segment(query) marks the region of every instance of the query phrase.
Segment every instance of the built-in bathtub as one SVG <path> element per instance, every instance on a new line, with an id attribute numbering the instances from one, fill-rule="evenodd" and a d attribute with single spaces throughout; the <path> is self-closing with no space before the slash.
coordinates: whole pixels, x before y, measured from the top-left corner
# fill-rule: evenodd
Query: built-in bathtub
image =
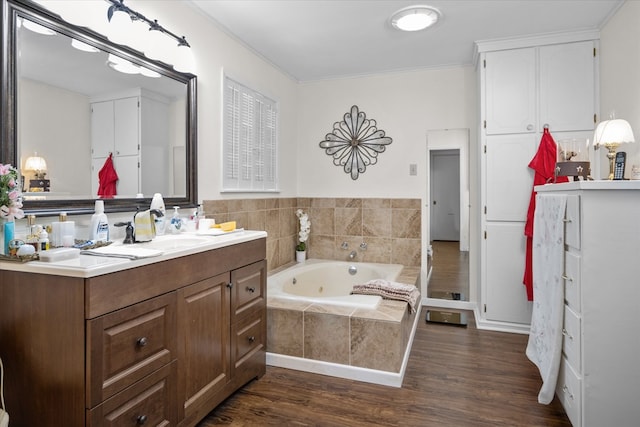
<path id="1" fill-rule="evenodd" d="M 407 268 L 397 264 L 376 264 L 312 259 L 269 275 L 267 290 L 267 363 L 270 365 L 399 387 L 401 386 L 419 313 L 412 313 L 406 302 L 383 299 L 373 295 L 350 295 L 353 285 L 377 279 L 416 284 L 419 274 L 419 268 Z"/>
<path id="2" fill-rule="evenodd" d="M 286 300 L 322 304 L 326 304 L 374 309 L 380 304 L 381 297 L 373 295 L 350 295 L 353 286 L 375 279 L 383 279 L 396 282 L 403 269 L 403 265 L 395 264 L 385 264 L 363 263 L 311 259 L 280 272 L 270 276 L 268 280 L 268 295 Z"/>

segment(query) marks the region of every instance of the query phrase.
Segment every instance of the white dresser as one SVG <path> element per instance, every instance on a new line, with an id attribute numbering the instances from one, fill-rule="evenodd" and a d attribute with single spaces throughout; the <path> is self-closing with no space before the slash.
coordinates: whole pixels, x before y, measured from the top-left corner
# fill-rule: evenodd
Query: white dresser
<path id="1" fill-rule="evenodd" d="M 563 352 L 556 392 L 574 426 L 597 427 L 607 426 L 626 427 L 640 427 L 640 181 L 581 181 L 536 187 L 540 198 L 547 194 L 566 194 L 564 271 L 565 297 L 563 335 Z"/>

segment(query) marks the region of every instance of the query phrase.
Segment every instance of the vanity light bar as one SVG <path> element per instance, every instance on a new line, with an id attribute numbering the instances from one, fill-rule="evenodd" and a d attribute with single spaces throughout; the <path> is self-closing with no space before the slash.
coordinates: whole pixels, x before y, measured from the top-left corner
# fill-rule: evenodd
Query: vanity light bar
<path id="1" fill-rule="evenodd" d="M 178 46 L 182 46 L 191 47 L 184 36 L 181 37 L 177 35 L 158 24 L 157 20 L 150 20 L 140 13 L 124 5 L 124 0 L 105 0 L 112 4 L 109 8 L 107 13 L 108 15 L 108 20 L 110 21 L 116 11 L 123 11 L 129 15 L 132 20 L 141 20 L 148 24 L 151 30 L 156 30 L 161 32 L 174 39 L 178 42 Z"/>

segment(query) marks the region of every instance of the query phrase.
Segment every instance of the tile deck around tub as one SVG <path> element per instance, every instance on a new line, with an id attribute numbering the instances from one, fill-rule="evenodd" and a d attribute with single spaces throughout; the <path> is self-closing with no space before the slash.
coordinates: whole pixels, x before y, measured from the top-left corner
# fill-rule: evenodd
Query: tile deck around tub
<path id="1" fill-rule="evenodd" d="M 382 300 L 376 309 L 356 308 L 326 304 L 318 304 L 287 300 L 276 297 L 267 297 L 267 323 L 268 327 L 267 352 L 391 372 L 399 372 L 415 318 L 415 313 L 411 313 L 406 302 L 391 300 Z M 404 267 L 398 282 L 416 284 L 419 276 L 419 267 Z"/>

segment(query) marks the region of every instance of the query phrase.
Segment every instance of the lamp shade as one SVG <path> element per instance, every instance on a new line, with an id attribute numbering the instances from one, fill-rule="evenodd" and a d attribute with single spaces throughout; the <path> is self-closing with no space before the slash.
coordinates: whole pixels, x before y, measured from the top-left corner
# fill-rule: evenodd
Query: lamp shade
<path id="1" fill-rule="evenodd" d="M 594 138 L 594 142 L 596 145 L 601 144 L 609 144 L 632 143 L 635 141 L 632 129 L 630 125 L 626 120 L 620 119 L 613 119 L 600 122 L 595 131 Z"/>
<path id="2" fill-rule="evenodd" d="M 47 167 L 45 159 L 42 157 L 36 155 L 34 156 L 28 157 L 25 162 L 25 169 L 39 172 L 46 171 Z"/>

